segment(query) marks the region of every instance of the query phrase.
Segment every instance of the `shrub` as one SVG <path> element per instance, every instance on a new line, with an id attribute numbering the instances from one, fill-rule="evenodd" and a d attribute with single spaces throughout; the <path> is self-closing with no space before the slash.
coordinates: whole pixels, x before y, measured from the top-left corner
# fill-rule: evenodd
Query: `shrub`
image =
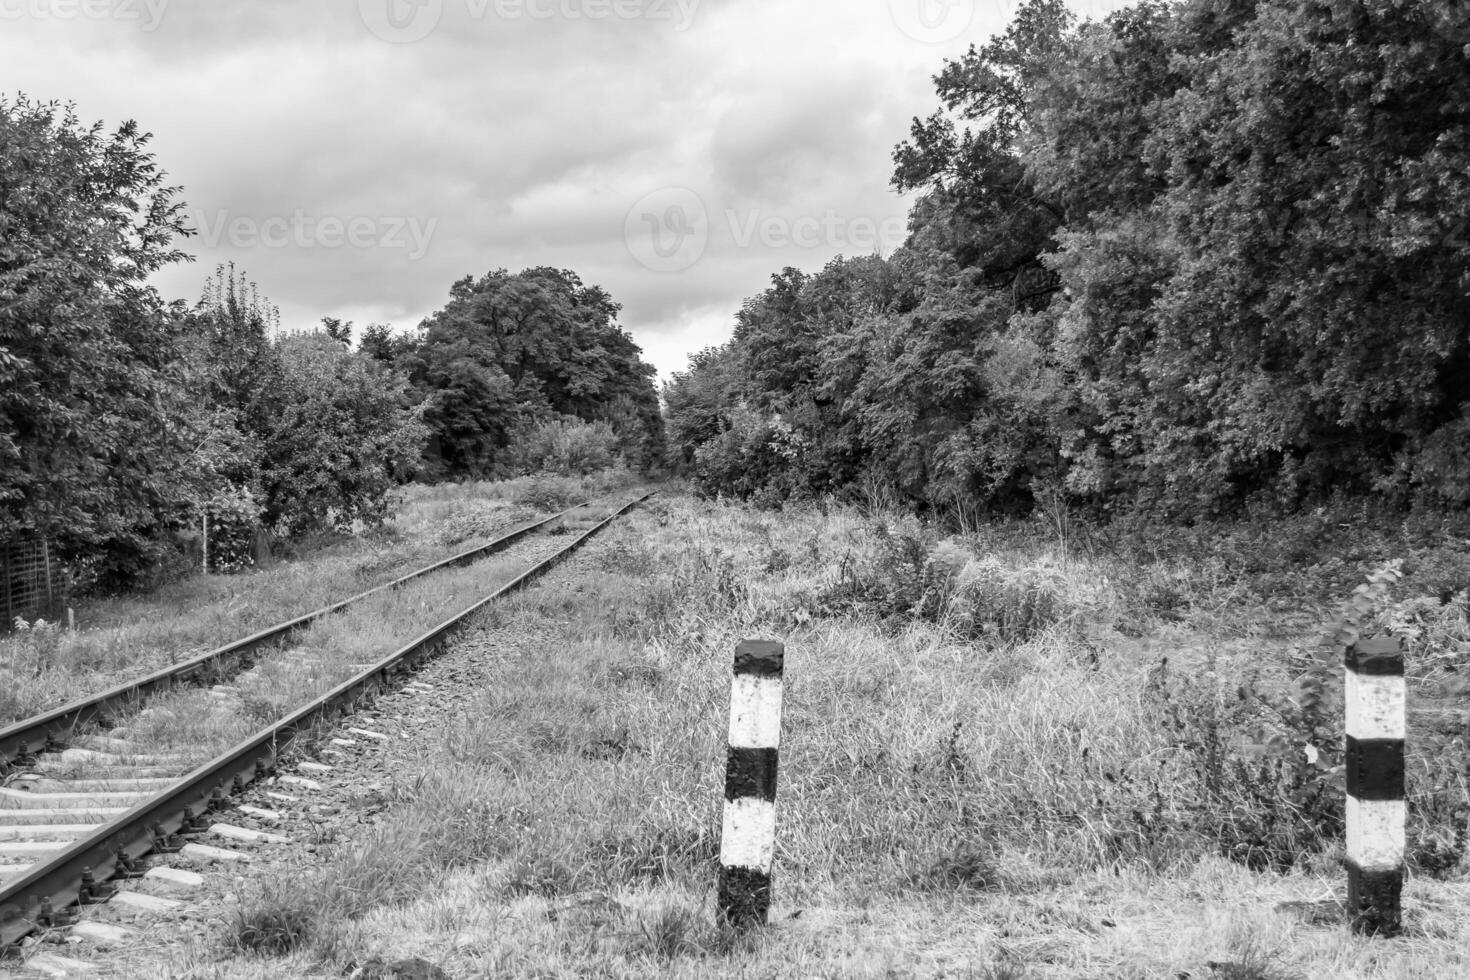
<path id="1" fill-rule="evenodd" d="M 513 490 L 511 499 L 514 503 L 545 512 L 551 512 L 563 510 L 583 500 L 584 492 L 579 482 L 567 478 L 551 476 L 538 476 L 522 482 Z"/>
<path id="2" fill-rule="evenodd" d="M 265 379 L 255 397 L 272 409 L 264 415 L 260 476 L 266 523 L 289 536 L 322 529 L 346 530 L 358 519 L 373 527 L 387 518 L 398 476 L 413 469 L 427 436 L 422 406 L 410 406 L 406 379 L 367 357 L 349 352 L 322 334 L 284 338 L 274 347 L 278 371 Z"/>
<path id="3" fill-rule="evenodd" d="M 768 417 L 742 404 L 729 410 L 727 428 L 694 451 L 694 484 L 700 492 L 711 496 L 721 494 L 752 500 L 758 505 L 775 506 L 787 499 L 801 495 L 806 490 L 802 482 L 806 458 L 812 447 L 805 436 L 779 415 Z"/>
<path id="4" fill-rule="evenodd" d="M 1344 765 L 1341 730 L 1343 712 L 1341 668 L 1344 651 L 1364 634 L 1382 632 L 1423 602 L 1390 603 L 1390 591 L 1399 579 L 1398 562 L 1391 562 L 1369 575 L 1353 594 L 1315 647 L 1297 651 L 1295 667 L 1301 672 L 1285 689 L 1256 670 L 1229 684 L 1217 675 L 1213 659 L 1188 675 L 1170 670 L 1167 659 L 1152 671 L 1145 693 L 1150 725 L 1167 733 L 1173 751 L 1150 761 L 1101 775 L 1129 798 L 1144 803 L 1131 813 L 1140 836 L 1198 835 L 1213 842 L 1221 854 L 1254 869 L 1289 869 L 1340 840 L 1344 830 Z M 1464 856 L 1470 811 L 1454 774 L 1463 764 L 1463 746 L 1424 744 L 1428 765 L 1412 767 L 1409 782 L 1409 814 L 1417 845 L 1411 856 L 1417 867 L 1434 874 L 1455 866 Z"/>
<path id="5" fill-rule="evenodd" d="M 526 474 L 545 473 L 563 476 L 586 475 L 611 466 L 617 455 L 619 440 L 611 425 L 603 421 L 587 422 L 580 419 L 563 417 L 535 423 L 518 433 L 511 449 L 511 455 L 516 469 Z"/>
<path id="6" fill-rule="evenodd" d="M 841 563 L 838 578 L 817 600 L 831 612 L 866 611 L 888 620 L 922 620 L 944 625 L 965 637 L 993 639 L 1002 642 L 1022 642 L 1067 618 L 1075 604 L 1067 595 L 1068 587 L 1057 568 L 1046 565 L 1012 567 L 991 557 L 977 558 L 967 547 L 952 539 L 935 540 L 936 533 L 913 522 L 901 522 L 892 528 L 879 521 L 872 526 L 875 548 L 867 557 Z"/>
<path id="7" fill-rule="evenodd" d="M 227 487 L 214 495 L 203 507 L 208 519 L 207 560 L 208 569 L 213 572 L 235 572 L 254 565 L 254 545 L 263 508 L 251 491 L 244 487 Z"/>
<path id="8" fill-rule="evenodd" d="M 1127 768 L 1120 778 L 1141 798 L 1168 801 L 1149 815 L 1169 832 L 1196 833 L 1213 842 L 1221 855 L 1254 869 L 1288 869 L 1341 837 L 1343 830 L 1343 794 L 1333 777 L 1340 750 L 1315 747 L 1322 740 L 1326 711 L 1298 703 L 1294 717 L 1272 703 L 1257 676 L 1248 677 L 1232 691 L 1220 682 L 1213 665 L 1189 674 L 1170 670 L 1166 659 L 1152 673 L 1145 693 L 1153 724 L 1167 734 L 1173 750 L 1145 767 Z"/>
<path id="9" fill-rule="evenodd" d="M 944 581 L 951 583 L 948 598 L 935 614 L 936 618 L 969 637 L 990 637 L 1005 642 L 1023 642 L 1063 620 L 1068 612 L 1064 581 L 1055 569 L 1043 566 L 1010 567 L 991 557 L 969 560 L 960 571 Z M 936 602 L 943 598 L 944 591 L 935 591 Z M 932 589 L 941 581 L 931 576 Z"/>

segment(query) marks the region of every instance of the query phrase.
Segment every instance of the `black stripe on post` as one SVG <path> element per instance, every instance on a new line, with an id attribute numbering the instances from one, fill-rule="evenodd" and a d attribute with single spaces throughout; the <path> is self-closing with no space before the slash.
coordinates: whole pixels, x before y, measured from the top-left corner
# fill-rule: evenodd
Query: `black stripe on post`
<path id="1" fill-rule="evenodd" d="M 1391 636 L 1363 640 L 1350 646 L 1345 653 L 1345 721 L 1344 732 L 1346 808 L 1346 865 L 1348 873 L 1348 914 L 1352 931 L 1363 934 L 1391 936 L 1401 932 L 1401 902 L 1407 817 L 1405 798 L 1406 692 L 1403 654 L 1399 641 Z"/>
<path id="2" fill-rule="evenodd" d="M 1358 739 L 1349 733 L 1345 738 L 1346 792 L 1360 800 L 1379 801 L 1403 799 L 1405 794 L 1405 745 L 1402 739 Z"/>
<path id="3" fill-rule="evenodd" d="M 772 748 L 732 747 L 728 749 L 725 797 L 728 802 L 740 798 L 751 798 L 769 801 L 775 801 L 779 749 Z"/>
<path id="4" fill-rule="evenodd" d="M 1348 875 L 1348 907 L 1351 929 L 1357 933 L 1389 937 L 1398 935 L 1401 930 L 1402 914 L 1401 898 L 1403 877 L 1402 869 L 1383 870 L 1363 869 L 1349 860 L 1346 864 Z"/>
<path id="5" fill-rule="evenodd" d="M 1346 668 L 1360 675 L 1375 676 L 1404 676 L 1404 658 L 1398 639 L 1391 637 L 1379 637 L 1360 641 L 1348 647 L 1344 659 Z"/>
<path id="6" fill-rule="evenodd" d="M 784 646 L 778 642 L 745 640 L 736 646 L 731 692 L 724 809 L 722 822 L 717 900 L 717 920 L 741 929 L 767 923 L 772 890 L 772 877 L 775 842 L 775 801 L 780 735 Z"/>
<path id="7" fill-rule="evenodd" d="M 730 867 L 722 865 L 719 872 L 718 883 L 717 904 L 721 917 L 730 924 L 738 928 L 754 924 L 763 924 L 767 921 L 772 892 L 771 876 L 766 871 L 743 867 Z"/>
<path id="8" fill-rule="evenodd" d="M 784 666 L 784 644 L 774 641 L 744 640 L 738 644 L 735 652 L 734 673 L 749 675 L 781 678 Z"/>

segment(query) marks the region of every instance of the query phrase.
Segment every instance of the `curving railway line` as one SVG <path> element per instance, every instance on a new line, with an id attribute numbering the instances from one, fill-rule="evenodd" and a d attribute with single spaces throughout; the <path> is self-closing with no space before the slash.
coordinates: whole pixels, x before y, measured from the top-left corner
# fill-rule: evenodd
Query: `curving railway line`
<path id="1" fill-rule="evenodd" d="M 579 507 L 517 528 L 499 538 L 319 610 L 256 633 L 172 667 L 0 729 L 0 935 L 0 958 L 36 930 L 65 926 L 74 919 L 74 904 L 107 901 L 117 891 L 110 880 L 166 872 L 144 870 L 145 855 L 178 851 L 189 836 L 223 828 L 208 816 L 235 794 L 270 771 L 292 740 L 349 714 L 380 692 L 408 680 L 408 673 L 441 650 L 448 638 L 486 605 L 536 579 L 652 493 L 648 492 L 620 505 Z M 200 764 L 179 754 L 151 752 L 146 744 L 131 741 L 122 727 L 105 734 L 100 730 L 149 710 L 181 687 L 241 675 L 253 655 L 284 645 L 313 622 L 442 570 L 470 564 L 555 528 L 573 532 L 564 545 L 546 538 L 536 556 L 509 579 L 457 613 L 373 663 L 357 665 L 341 682 Z M 233 687 L 215 688 L 222 699 L 230 700 Z"/>

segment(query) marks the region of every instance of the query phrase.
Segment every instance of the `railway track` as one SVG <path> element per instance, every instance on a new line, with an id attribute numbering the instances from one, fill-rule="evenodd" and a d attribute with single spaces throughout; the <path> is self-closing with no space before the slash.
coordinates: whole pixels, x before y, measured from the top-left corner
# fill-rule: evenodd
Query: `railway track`
<path id="1" fill-rule="evenodd" d="M 112 879 L 146 876 L 166 888 L 190 880 L 188 871 L 144 865 L 144 856 L 180 852 L 208 861 L 231 861 L 232 851 L 192 839 L 207 833 L 220 842 L 273 840 L 269 832 L 217 822 L 210 816 L 253 782 L 268 774 L 293 740 L 317 732 L 362 707 L 378 693 L 408 681 L 408 674 L 442 649 L 448 638 L 486 605 L 536 579 L 652 492 L 618 506 L 577 508 L 516 529 L 501 538 L 325 608 L 255 634 L 171 668 L 59 708 L 0 731 L 0 929 L 0 972 L 23 938 L 40 929 L 54 930 L 72 923 L 75 905 L 113 899 L 165 906 L 170 900 L 130 891 L 119 892 Z M 285 653 L 244 670 L 240 661 L 371 597 L 397 590 L 436 571 L 473 562 L 518 543 L 526 553 L 495 589 L 393 651 L 352 668 L 327 690 L 257 729 L 204 760 L 179 747 L 187 732 L 162 749 L 141 736 L 181 722 L 168 710 L 169 698 L 192 679 L 227 677 L 231 665 L 240 671 L 233 683 L 188 692 L 237 726 L 250 718 L 247 674 L 264 670 L 322 670 Z M 570 532 L 565 544 L 534 532 L 559 526 Z M 310 770 L 280 780 L 310 787 Z M 379 739 L 382 734 L 364 728 L 352 737 Z M 240 809 L 270 819 L 267 809 L 245 806 Z M 83 731 L 112 724 L 108 733 Z"/>

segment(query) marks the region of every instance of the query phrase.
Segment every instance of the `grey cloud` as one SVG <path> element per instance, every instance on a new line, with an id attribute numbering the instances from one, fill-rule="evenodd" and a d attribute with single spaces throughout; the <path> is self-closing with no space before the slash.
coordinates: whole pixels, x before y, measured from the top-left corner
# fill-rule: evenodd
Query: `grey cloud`
<path id="1" fill-rule="evenodd" d="M 623 322 L 654 351 L 665 374 L 679 368 L 678 343 L 695 349 L 724 339 L 742 298 L 766 287 L 769 275 L 788 263 L 815 270 L 843 248 L 841 241 L 794 249 L 734 240 L 725 213 L 801 220 L 827 213 L 876 218 L 903 211 L 886 186 L 891 146 L 905 135 L 908 117 L 929 112 L 940 52 L 925 46 L 906 67 L 891 63 L 891 46 L 906 43 L 890 24 L 885 0 L 827 0 L 799 6 L 760 0 L 701 0 L 688 31 L 655 20 L 473 16 L 468 0 L 443 0 L 442 18 L 422 40 L 395 45 L 372 34 L 360 16 L 358 0 L 171 1 L 156 32 L 109 24 L 6 23 L 0 44 L 8 84 L 41 98 L 76 98 L 86 119 L 91 105 L 123 112 L 159 135 L 152 148 L 189 205 L 212 218 L 221 210 L 263 225 L 302 213 L 308 218 L 368 219 L 380 233 L 393 218 L 435 224 L 425 252 L 412 260 L 406 248 L 312 244 L 309 248 L 183 242 L 200 260 L 157 277 L 164 295 L 193 299 L 216 262 L 234 260 L 297 327 L 359 309 L 408 329 L 443 303 L 460 276 L 545 264 L 574 269 L 624 303 Z M 646 194 L 670 186 L 689 187 L 704 199 L 715 230 L 702 257 L 683 272 L 660 274 L 638 264 L 623 238 L 629 210 Z M 837 40 L 831 17 L 869 29 Z"/>

